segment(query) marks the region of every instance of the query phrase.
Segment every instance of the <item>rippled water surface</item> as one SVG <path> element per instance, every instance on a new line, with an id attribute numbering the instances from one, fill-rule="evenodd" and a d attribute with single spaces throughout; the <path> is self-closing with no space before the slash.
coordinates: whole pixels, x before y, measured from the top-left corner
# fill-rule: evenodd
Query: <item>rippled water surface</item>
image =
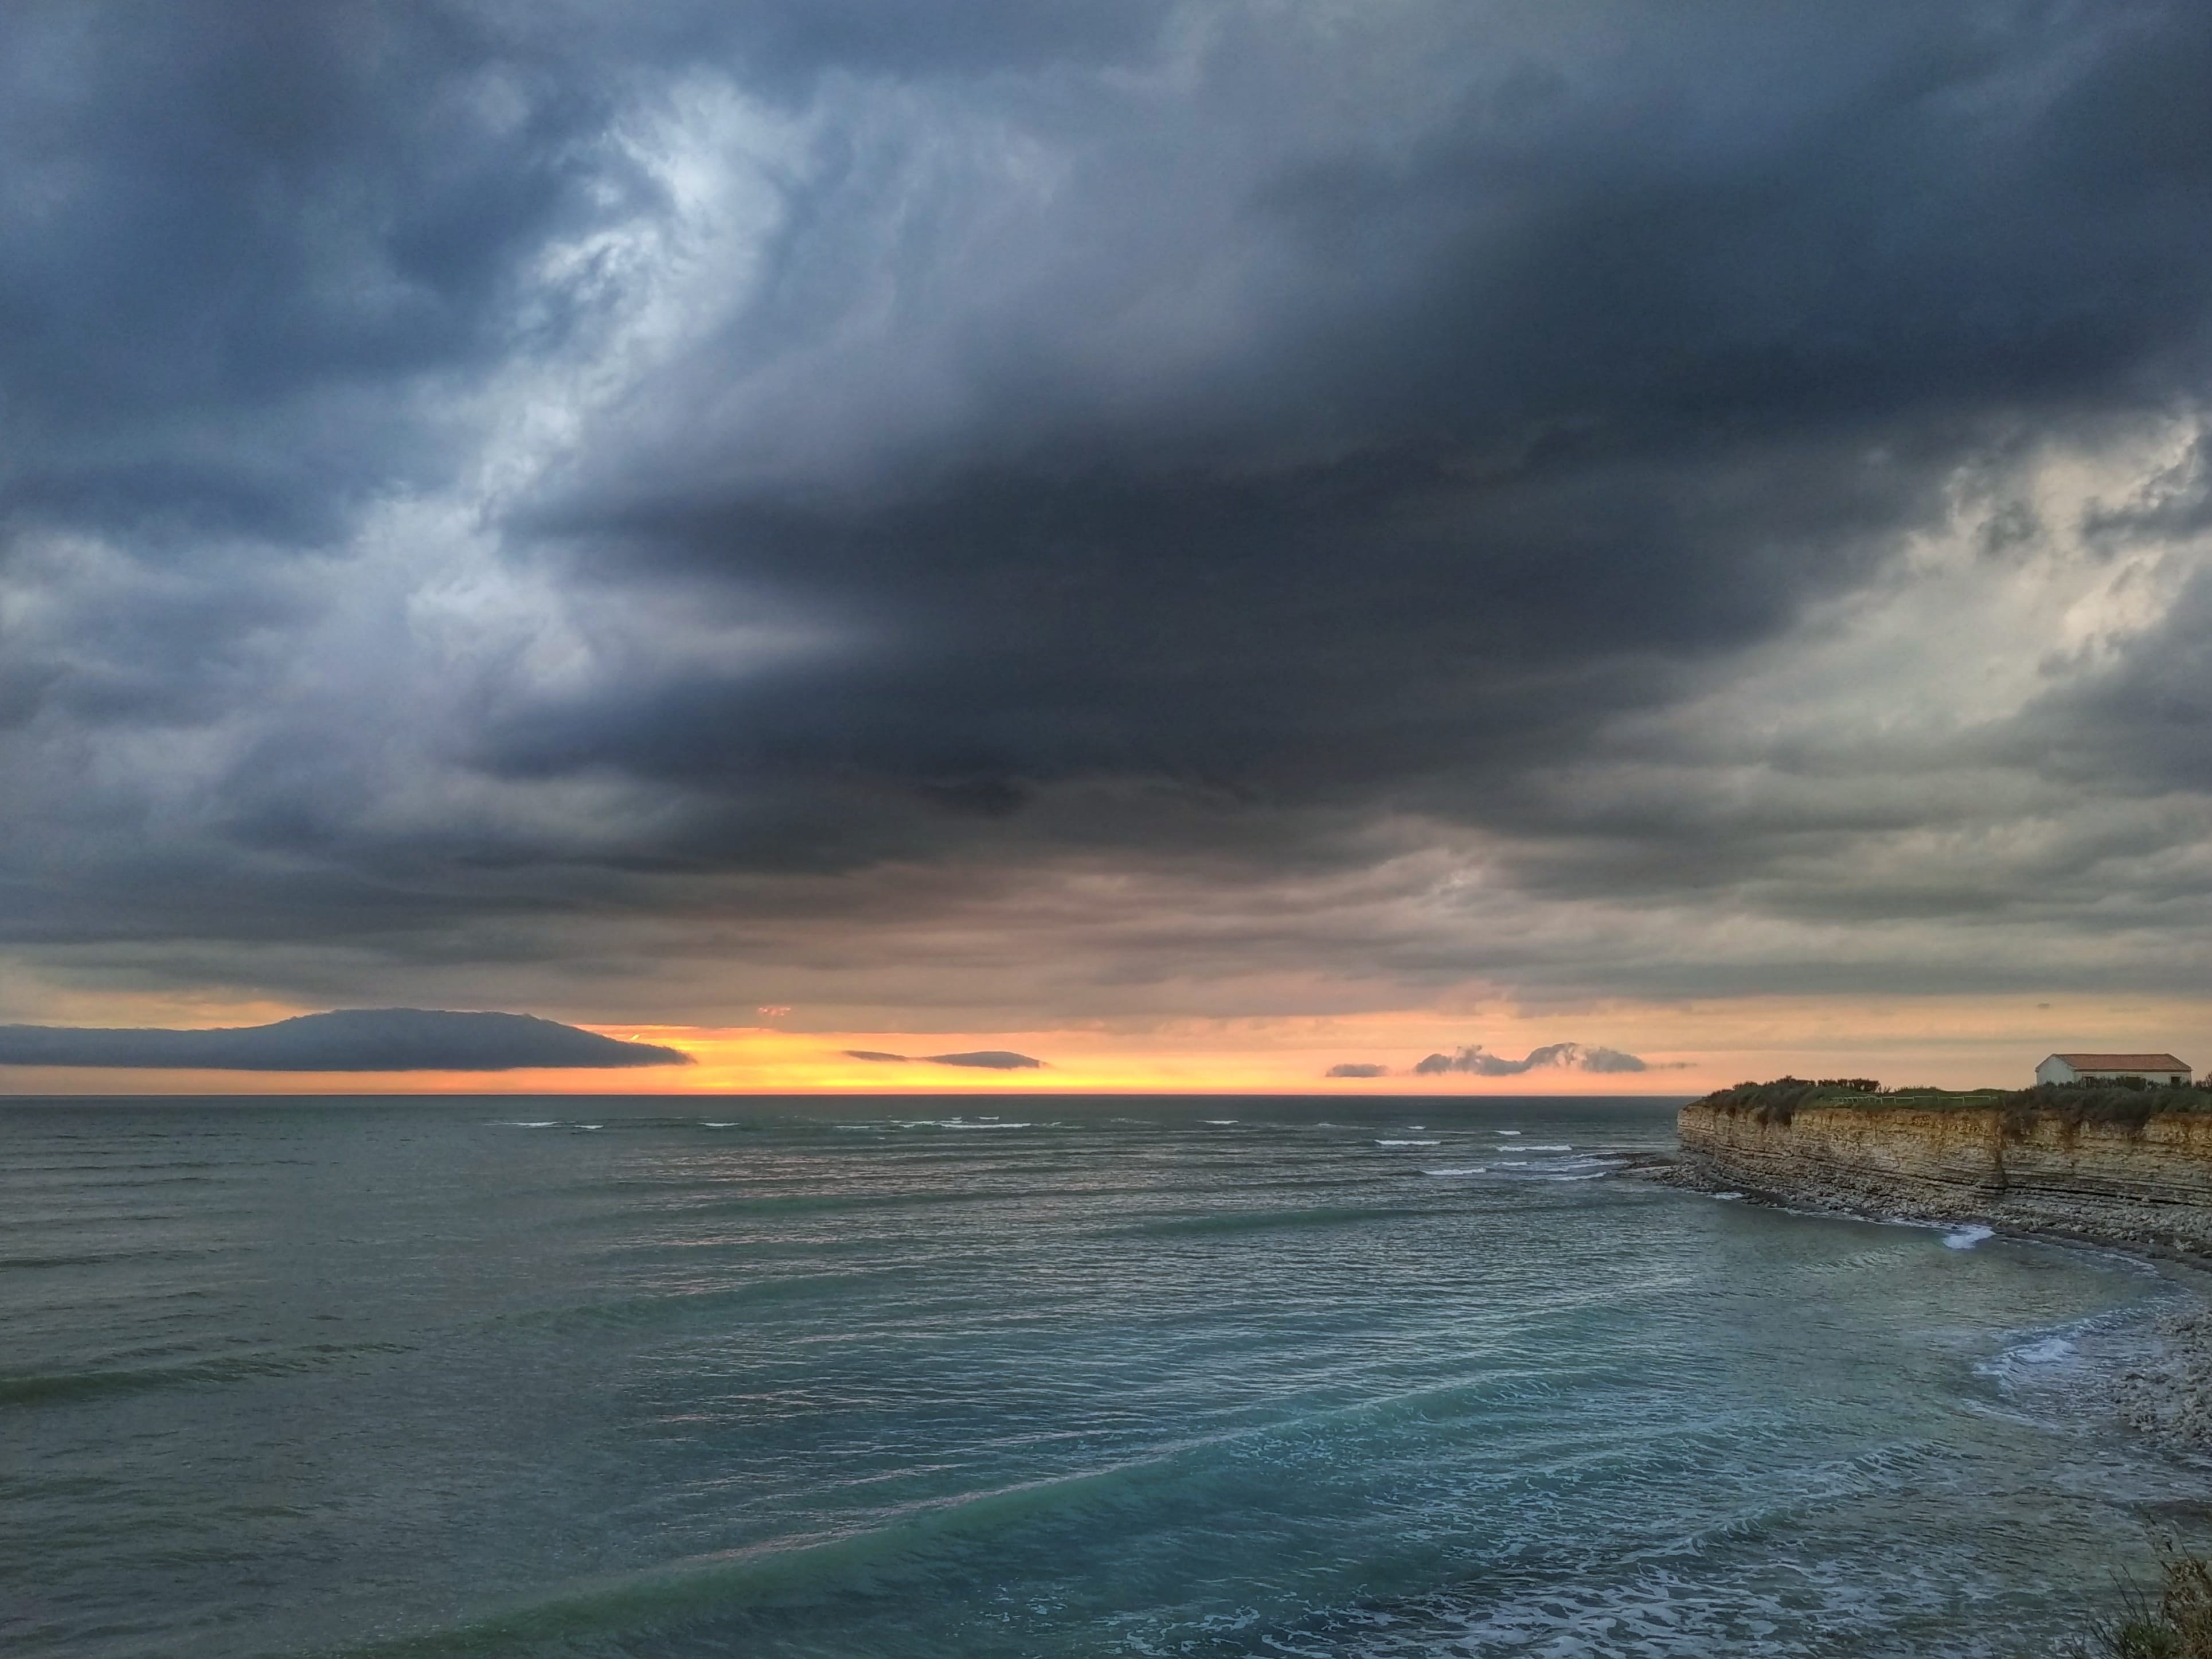
<path id="1" fill-rule="evenodd" d="M 1671 1109 L 1642 1102 L 1050 1101 L 23 1103 L 0 1107 L 0 1648 L 24 1656 L 492 1655 L 1994 1655 L 2049 1650 L 2142 1546 L 2145 1515 L 2185 1513 L 2206 1485 L 2114 1434 L 2098 1411 L 2099 1371 L 2172 1286 L 2117 1257 L 1936 1231 L 1779 1215 L 1609 1176 L 1615 1153 L 1671 1144 Z"/>

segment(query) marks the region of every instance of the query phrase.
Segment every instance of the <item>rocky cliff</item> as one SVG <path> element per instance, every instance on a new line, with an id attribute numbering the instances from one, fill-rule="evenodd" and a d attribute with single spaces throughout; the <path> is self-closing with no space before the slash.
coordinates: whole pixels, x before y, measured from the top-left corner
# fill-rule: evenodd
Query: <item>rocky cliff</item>
<path id="1" fill-rule="evenodd" d="M 1679 1119 L 1684 1176 L 1696 1184 L 1730 1188 L 1790 1205 L 1930 1220 L 1980 1221 L 2000 1228 L 2212 1255 L 2212 1112 L 2154 1113 L 2135 1122 L 2079 1121 L 2062 1113 L 1989 1106 L 1807 1105 L 1785 1113 L 1707 1101 L 1684 1107 Z"/>

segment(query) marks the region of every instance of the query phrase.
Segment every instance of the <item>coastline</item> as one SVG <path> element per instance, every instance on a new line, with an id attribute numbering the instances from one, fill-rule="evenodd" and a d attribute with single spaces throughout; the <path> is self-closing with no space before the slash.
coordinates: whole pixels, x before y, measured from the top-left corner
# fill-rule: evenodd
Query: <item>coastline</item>
<path id="1" fill-rule="evenodd" d="M 1824 1184 L 1786 1193 L 1735 1180 L 1711 1160 L 1686 1149 L 1674 1155 L 1649 1155 L 1622 1169 L 1619 1175 L 1711 1197 L 1808 1217 L 1838 1217 L 1935 1230 L 1981 1230 L 1984 1236 L 2115 1253 L 2142 1262 L 2185 1299 L 2184 1305 L 2148 1311 L 2136 1334 L 2146 1352 L 2110 1375 L 2106 1401 L 2117 1424 L 2191 1468 L 2212 1468 L 2212 1264 L 2203 1255 L 2147 1238 L 2009 1224 L 1962 1209 L 1948 1212 L 1923 1205 L 1889 1206 L 1854 1197 L 1843 1189 Z"/>

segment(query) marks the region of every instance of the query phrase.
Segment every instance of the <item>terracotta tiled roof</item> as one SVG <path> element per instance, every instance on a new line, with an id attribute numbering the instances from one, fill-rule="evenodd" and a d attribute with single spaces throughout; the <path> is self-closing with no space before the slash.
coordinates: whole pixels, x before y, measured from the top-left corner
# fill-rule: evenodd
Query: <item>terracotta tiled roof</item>
<path id="1" fill-rule="evenodd" d="M 2124 1071 L 2170 1071 L 2185 1072 L 2191 1069 L 2186 1063 L 2169 1054 L 2124 1054 L 2062 1053 L 2052 1056 L 2066 1062 L 2076 1070 Z"/>

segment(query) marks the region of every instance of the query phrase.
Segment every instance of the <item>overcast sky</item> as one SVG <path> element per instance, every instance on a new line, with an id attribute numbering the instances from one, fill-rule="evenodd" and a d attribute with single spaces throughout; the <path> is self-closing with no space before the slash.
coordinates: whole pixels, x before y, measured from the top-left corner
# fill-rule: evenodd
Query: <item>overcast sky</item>
<path id="1" fill-rule="evenodd" d="M 825 1051 L 1021 1050 L 1069 1073 L 1050 1034 L 1158 1054 L 1301 1041 L 1351 1079 L 1444 1052 L 1636 1052 L 1692 1078 L 1750 1047 L 1869 1057 L 1968 1008 L 1991 1043 L 2212 1048 L 2201 994 L 2212 964 L 2212 12 L 2197 0 L 1603 3 L 1599 0 L 795 0 L 347 4 L 15 0 L 0 28 L 0 1021 L 146 1026 L 365 1005 L 513 1009 L 570 1021 L 824 1033 Z"/>

